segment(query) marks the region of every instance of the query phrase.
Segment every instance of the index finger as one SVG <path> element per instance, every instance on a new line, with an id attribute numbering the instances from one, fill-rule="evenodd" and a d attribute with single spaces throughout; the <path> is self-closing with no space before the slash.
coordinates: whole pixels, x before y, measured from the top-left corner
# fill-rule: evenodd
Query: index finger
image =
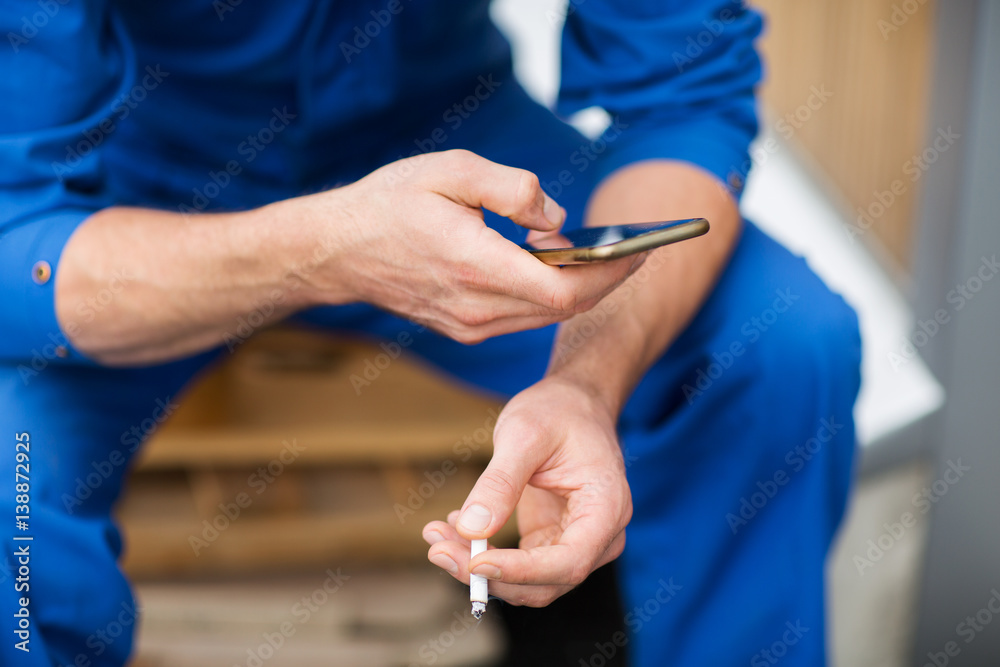
<path id="1" fill-rule="evenodd" d="M 484 207 L 528 229 L 550 231 L 561 228 L 567 213 L 541 188 L 538 177 L 529 171 L 496 163 L 470 152 L 462 150 L 454 150 L 438 154 L 437 159 L 444 168 L 434 174 L 434 190 L 451 200 L 473 208 Z"/>

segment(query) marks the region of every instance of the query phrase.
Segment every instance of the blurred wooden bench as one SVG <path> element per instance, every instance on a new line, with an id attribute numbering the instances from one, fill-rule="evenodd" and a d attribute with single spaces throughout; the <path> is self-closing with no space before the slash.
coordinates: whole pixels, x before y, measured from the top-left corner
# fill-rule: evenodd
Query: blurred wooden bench
<path id="1" fill-rule="evenodd" d="M 419 533 L 425 522 L 460 507 L 491 453 L 492 426 L 501 403 L 458 386 L 405 354 L 393 360 L 373 343 L 340 339 L 310 331 L 281 328 L 259 333 L 194 384 L 178 401 L 180 409 L 155 432 L 139 457 L 118 511 L 126 541 L 123 567 L 130 575 L 141 579 L 184 575 L 257 573 L 349 562 L 391 563 L 423 559 L 427 548 Z M 374 380 L 358 389 L 351 382 L 352 373 L 364 378 L 367 362 L 383 366 Z"/>

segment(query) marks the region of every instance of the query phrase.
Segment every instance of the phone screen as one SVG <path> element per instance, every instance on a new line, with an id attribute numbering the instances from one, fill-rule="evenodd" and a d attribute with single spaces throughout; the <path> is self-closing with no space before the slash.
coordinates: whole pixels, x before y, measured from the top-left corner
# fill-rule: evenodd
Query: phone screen
<path id="1" fill-rule="evenodd" d="M 532 244 L 525 244 L 521 247 L 530 250 L 548 250 L 606 246 L 653 232 L 672 228 L 689 223 L 689 219 L 677 221 L 640 223 L 600 227 L 586 227 L 555 234 L 536 241 Z"/>

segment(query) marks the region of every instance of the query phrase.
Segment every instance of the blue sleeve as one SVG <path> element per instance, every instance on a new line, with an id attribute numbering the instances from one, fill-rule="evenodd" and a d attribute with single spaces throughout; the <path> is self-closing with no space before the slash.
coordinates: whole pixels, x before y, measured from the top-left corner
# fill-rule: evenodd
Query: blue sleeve
<path id="1" fill-rule="evenodd" d="M 562 39 L 562 82 L 556 111 L 565 116 L 594 105 L 606 109 L 615 122 L 606 134 L 607 146 L 596 163 L 600 178 L 623 166 L 646 159 L 674 159 L 692 163 L 713 174 L 738 197 L 749 165 L 747 149 L 757 130 L 754 88 L 761 78 L 761 63 L 753 44 L 762 27 L 762 18 L 737 0 L 571 0 Z"/>
<path id="2" fill-rule="evenodd" d="M 61 251 L 72 233 L 91 213 L 108 205 L 101 155 L 103 139 L 114 129 L 109 123 L 112 108 L 134 76 L 133 60 L 121 25 L 113 19 L 106 1 L 44 1 L 5 2 L 0 10 L 0 35 L 5 43 L 0 46 L 0 228 L 0 301 L 3 305 L 0 332 L 0 359 L 19 360 L 35 369 L 64 358 L 80 357 L 71 347 L 57 321 L 54 308 L 54 287 Z M 74 323 L 65 323 L 71 335 Z"/>

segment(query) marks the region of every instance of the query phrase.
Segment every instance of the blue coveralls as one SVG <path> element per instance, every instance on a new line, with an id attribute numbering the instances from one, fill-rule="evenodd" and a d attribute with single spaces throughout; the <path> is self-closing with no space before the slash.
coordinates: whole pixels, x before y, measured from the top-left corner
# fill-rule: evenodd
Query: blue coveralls
<path id="1" fill-rule="evenodd" d="M 747 147 L 756 129 L 753 90 L 761 71 L 752 43 L 762 19 L 738 3 L 721 0 L 588 0 L 571 3 L 563 35 L 560 113 L 601 105 L 615 118 L 609 132 L 592 143 L 528 98 L 511 75 L 509 46 L 490 21 L 485 1 L 259 2 L 180 0 L 165 2 L 5 2 L 0 13 L 0 251 L 0 518 L 0 542 L 10 568 L 0 572 L 0 664 L 9 665 L 123 664 L 130 651 L 132 594 L 116 563 L 123 543 L 109 515 L 137 443 L 130 429 L 149 422 L 218 351 L 154 367 L 112 370 L 93 363 L 68 345 L 53 312 L 53 289 L 61 250 L 74 229 L 93 211 L 115 203 L 197 212 L 248 208 L 357 179 L 383 164 L 416 152 L 465 148 L 498 162 L 533 170 L 579 226 L 586 198 L 600 178 L 623 165 L 650 158 L 686 159 L 738 190 L 748 167 Z M 620 420 L 635 508 L 620 568 L 631 656 L 635 665 L 824 665 L 824 557 L 844 509 L 855 446 L 851 412 L 859 381 L 860 345 L 854 313 L 799 260 L 748 223 L 730 263 L 700 313 L 639 385 Z M 553 328 L 504 336 L 467 348 L 362 304 L 303 313 L 301 317 L 324 326 L 391 338 L 412 329 L 414 352 L 467 381 L 510 396 L 542 376 Z M 19 592 L 15 515 L 15 436 L 24 431 L 31 442 L 30 593 Z M 83 503 L 65 502 L 95 465 L 112 460 L 114 469 Z M 31 652 L 15 649 L 19 597 L 30 594 Z M 486 221 L 517 241 L 525 232 L 489 213 Z"/>

